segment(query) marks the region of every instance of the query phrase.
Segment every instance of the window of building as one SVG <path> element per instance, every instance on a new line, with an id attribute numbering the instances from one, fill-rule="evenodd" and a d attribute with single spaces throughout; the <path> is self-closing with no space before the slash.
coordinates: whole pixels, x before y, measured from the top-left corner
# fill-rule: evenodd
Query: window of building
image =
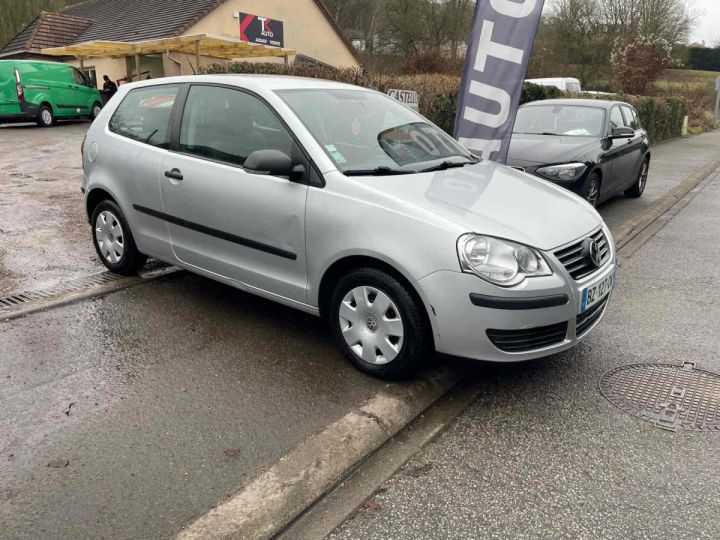
<path id="1" fill-rule="evenodd" d="M 249 154 L 257 150 L 270 149 L 280 150 L 289 156 L 293 156 L 293 139 L 271 109 L 259 99 L 243 91 L 211 86 L 193 86 L 189 92 L 184 111 L 180 137 L 180 151 L 202 157 L 225 162 L 242 166 Z"/>
<path id="2" fill-rule="evenodd" d="M 169 120 L 179 87 L 175 85 L 161 85 L 130 91 L 118 107 L 109 123 L 109 129 L 115 133 L 148 144 L 162 148 L 169 148 L 170 134 Z"/>

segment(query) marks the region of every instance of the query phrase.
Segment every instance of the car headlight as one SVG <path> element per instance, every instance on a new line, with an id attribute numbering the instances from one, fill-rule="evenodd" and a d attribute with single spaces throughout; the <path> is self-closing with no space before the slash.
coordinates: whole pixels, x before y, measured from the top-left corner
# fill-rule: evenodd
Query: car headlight
<path id="1" fill-rule="evenodd" d="M 491 237 L 470 233 L 462 236 L 458 239 L 457 248 L 462 271 L 474 274 L 494 284 L 502 286 L 511 286 L 519 284 L 528 277 L 545 276 L 553 274 L 542 255 L 535 249 L 516 243 Z"/>
<path id="2" fill-rule="evenodd" d="M 580 163 L 568 163 L 566 164 L 554 165 L 538 168 L 536 172 L 540 175 L 552 180 L 568 181 L 572 181 L 580 178 L 587 168 L 586 164 Z"/>

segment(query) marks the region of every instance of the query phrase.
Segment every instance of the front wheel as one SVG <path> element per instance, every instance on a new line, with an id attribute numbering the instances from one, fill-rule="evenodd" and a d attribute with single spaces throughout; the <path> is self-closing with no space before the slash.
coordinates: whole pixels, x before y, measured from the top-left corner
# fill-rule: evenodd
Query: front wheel
<path id="1" fill-rule="evenodd" d="M 638 177 L 635 183 L 629 189 L 624 192 L 627 197 L 633 198 L 637 198 L 641 197 L 643 193 L 646 186 L 649 173 L 649 158 L 644 160 L 644 161 L 638 174 Z"/>
<path id="2" fill-rule="evenodd" d="M 594 172 L 587 179 L 583 188 L 582 195 L 585 200 L 594 207 L 597 207 L 600 197 L 601 182 L 598 174 Z"/>
<path id="3" fill-rule="evenodd" d="M 117 204 L 110 200 L 104 200 L 95 207 L 91 220 L 93 227 L 93 241 L 96 251 L 102 262 L 110 271 L 122 275 L 132 275 L 142 268 L 147 260 L 147 256 L 140 253 L 137 248 L 133 237 L 124 215 Z"/>
<path id="4" fill-rule="evenodd" d="M 380 378 L 395 379 L 408 377 L 423 367 L 431 356 L 434 349 L 431 330 L 426 319 L 424 308 L 398 280 L 386 272 L 373 268 L 361 268 L 344 276 L 335 287 L 328 311 L 329 322 L 336 342 L 346 356 L 359 370 Z"/>
<path id="5" fill-rule="evenodd" d="M 91 112 L 91 119 L 94 120 L 100 113 L 102 109 L 102 107 L 99 102 L 98 104 L 97 102 L 93 104 Z"/>

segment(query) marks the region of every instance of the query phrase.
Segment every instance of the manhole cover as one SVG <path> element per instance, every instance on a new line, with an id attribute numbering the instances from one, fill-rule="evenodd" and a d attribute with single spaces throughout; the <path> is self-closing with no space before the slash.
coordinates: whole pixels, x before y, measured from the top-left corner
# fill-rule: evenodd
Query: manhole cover
<path id="1" fill-rule="evenodd" d="M 609 401 L 621 409 L 633 415 L 654 423 L 658 427 L 674 431 L 678 428 L 702 431 L 720 431 L 720 375 L 698 369 L 691 363 L 686 363 L 681 366 L 664 364 L 641 364 L 622 366 L 608 371 L 601 377 L 599 385 L 602 393 Z"/>

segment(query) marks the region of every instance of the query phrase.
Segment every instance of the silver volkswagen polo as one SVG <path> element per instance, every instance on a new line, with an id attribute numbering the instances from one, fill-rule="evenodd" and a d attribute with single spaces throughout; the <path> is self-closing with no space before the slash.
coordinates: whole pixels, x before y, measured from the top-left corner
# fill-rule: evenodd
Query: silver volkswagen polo
<path id="1" fill-rule="evenodd" d="M 83 146 L 84 194 L 95 247 L 102 262 L 115 273 L 135 273 L 151 256 L 224 283 L 327 319 L 334 337 L 349 360 L 361 370 L 380 377 L 403 377 L 419 369 L 435 352 L 479 360 L 511 362 L 543 357 L 575 346 L 601 320 L 612 290 L 616 266 L 613 239 L 598 213 L 576 195 L 521 172 L 477 158 L 418 113 L 378 92 L 338 83 L 286 77 L 250 76 L 198 76 L 161 79 L 123 86 L 91 126 Z"/>

